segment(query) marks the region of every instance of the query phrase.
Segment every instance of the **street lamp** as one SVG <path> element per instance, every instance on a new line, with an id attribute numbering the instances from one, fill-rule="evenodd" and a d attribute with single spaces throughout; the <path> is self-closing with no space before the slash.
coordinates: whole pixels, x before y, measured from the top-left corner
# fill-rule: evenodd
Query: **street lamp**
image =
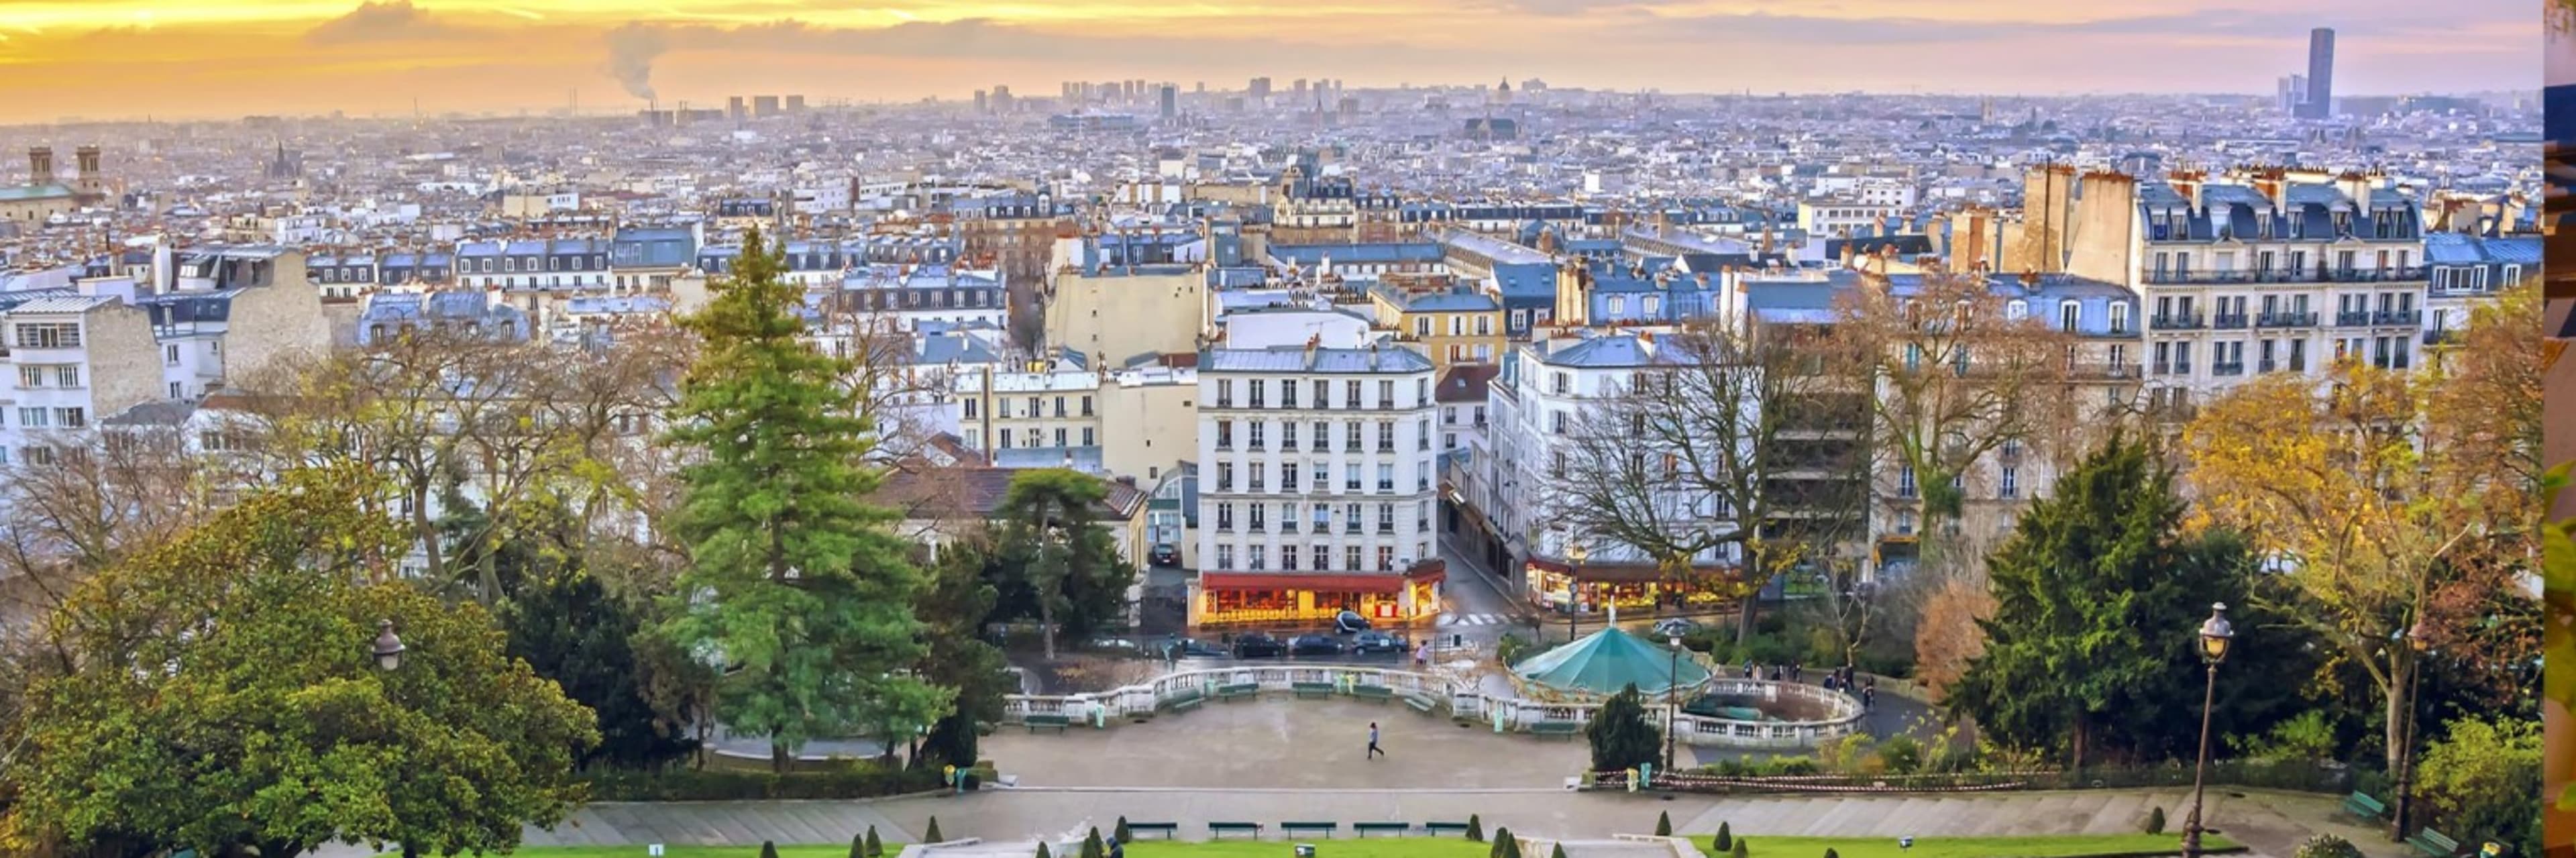
<path id="1" fill-rule="evenodd" d="M 1678 725 L 1677 691 L 1678 687 L 1678 661 L 1682 648 L 1682 638 L 1676 634 L 1668 637 L 1670 649 L 1670 664 L 1668 671 L 1666 738 L 1663 760 L 1663 771 L 1671 771 L 1675 763 L 1675 748 Z"/>
<path id="2" fill-rule="evenodd" d="M 2186 821 L 2182 853 L 2185 858 L 2199 858 L 2202 854 L 2202 801 L 2208 755 L 2209 731 L 2214 695 L 2216 671 L 2231 650 L 2233 634 L 2232 626 L 2225 617 L 2226 605 L 2214 602 L 2212 615 L 2199 627 L 2198 638 L 2200 653 L 2206 664 L 2207 675 L 2200 740 L 2196 764 L 2192 806 Z"/>
<path id="3" fill-rule="evenodd" d="M 379 620 L 379 633 L 374 642 L 371 653 L 381 670 L 392 671 L 399 667 L 402 655 L 407 648 L 395 633 L 393 622 L 389 619 Z"/>
<path id="4" fill-rule="evenodd" d="M 2423 657 L 2430 647 L 2431 628 L 2420 620 L 2402 634 L 2415 654 L 2410 662 L 2408 691 L 2406 701 L 2405 722 L 2398 766 L 2396 803 L 2392 817 L 2392 840 L 2403 841 L 2411 816 L 2413 763 Z"/>
<path id="5" fill-rule="evenodd" d="M 1588 548 L 1585 544 L 1578 542 L 1568 547 L 1567 556 L 1570 563 L 1566 590 L 1569 637 L 1569 643 L 1575 639 L 1579 605 L 1577 603 L 1577 582 L 1582 566 L 1588 558 Z"/>

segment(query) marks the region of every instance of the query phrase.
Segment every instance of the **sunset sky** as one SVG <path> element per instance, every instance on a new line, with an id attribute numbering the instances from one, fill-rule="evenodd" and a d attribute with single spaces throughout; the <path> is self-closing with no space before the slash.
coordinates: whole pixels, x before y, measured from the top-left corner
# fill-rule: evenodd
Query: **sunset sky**
<path id="1" fill-rule="evenodd" d="M 126 0 L 0 0 L 0 123 L 46 122 L 61 117 L 232 117 L 250 113 L 409 113 L 415 101 L 427 112 L 563 108 L 577 94 L 584 111 L 639 109 L 648 90 L 664 102 L 719 107 L 727 94 L 800 93 L 814 101 L 961 98 L 999 82 L 1027 95 L 1053 96 L 1060 81 L 1138 78 L 1238 90 L 1249 76 L 1341 78 L 1354 87 L 1544 79 L 1557 86 L 1678 91 L 1899 91 L 2057 94 L 2168 91 L 2269 93 L 2276 77 L 2303 69 L 2309 27 L 2338 29 L 2337 94 L 2537 88 L 2543 49 L 2536 4 L 2503 0 L 2094 0 L 2046 3 L 2005 0 L 1182 0 L 1023 0 L 1005 3 L 891 0 L 445 0 L 201 2 Z"/>

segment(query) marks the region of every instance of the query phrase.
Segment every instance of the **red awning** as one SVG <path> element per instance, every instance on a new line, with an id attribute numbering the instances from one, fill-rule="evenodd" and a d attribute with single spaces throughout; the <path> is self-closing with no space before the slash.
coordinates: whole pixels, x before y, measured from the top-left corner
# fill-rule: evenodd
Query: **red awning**
<path id="1" fill-rule="evenodd" d="M 1293 590 L 1316 592 L 1400 593 L 1407 580 L 1402 575 L 1394 574 L 1275 574 L 1204 572 L 1199 576 L 1203 591 L 1230 590 L 1263 591 Z"/>

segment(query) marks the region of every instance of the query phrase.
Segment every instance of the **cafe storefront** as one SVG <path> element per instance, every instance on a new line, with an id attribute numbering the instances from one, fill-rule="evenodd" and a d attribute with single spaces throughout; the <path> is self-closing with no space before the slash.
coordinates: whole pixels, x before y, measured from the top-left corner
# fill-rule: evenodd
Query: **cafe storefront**
<path id="1" fill-rule="evenodd" d="M 1579 566 L 1552 559 L 1532 558 L 1524 564 L 1525 597 L 1534 605 L 1556 613 L 1565 612 L 1570 601 L 1577 613 L 1599 613 L 1613 606 L 1624 612 L 1643 614 L 1661 610 L 1716 610 L 1732 604 L 1723 591 L 1731 588 L 1733 569 L 1710 566 L 1694 570 L 1693 581 L 1667 580 L 1657 565 L 1646 563 L 1585 564 Z"/>
<path id="2" fill-rule="evenodd" d="M 1202 572 L 1191 587 L 1188 621 L 1191 626 L 1256 625 L 1297 625 L 1327 623 L 1343 610 L 1350 610 L 1378 624 L 1398 624 L 1435 617 L 1441 605 L 1440 589 L 1445 579 L 1445 565 L 1436 560 L 1403 572 L 1335 573 Z"/>

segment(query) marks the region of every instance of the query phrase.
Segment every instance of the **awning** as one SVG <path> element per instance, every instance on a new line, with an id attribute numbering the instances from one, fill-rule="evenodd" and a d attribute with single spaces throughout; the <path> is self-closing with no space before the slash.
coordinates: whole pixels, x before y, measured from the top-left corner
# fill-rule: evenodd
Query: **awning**
<path id="1" fill-rule="evenodd" d="M 1577 581 L 1616 583 L 1640 583 L 1667 580 L 1659 567 L 1652 564 L 1585 564 L 1578 567 L 1559 561 L 1537 558 L 1532 558 L 1526 562 L 1529 567 L 1558 574 L 1571 574 Z M 1702 566 L 1693 569 L 1693 578 L 1714 578 L 1736 573 L 1735 567 Z"/>
<path id="2" fill-rule="evenodd" d="M 1400 574 L 1281 574 L 1202 572 L 1199 577 L 1202 591 L 1236 590 L 1247 591 L 1275 591 L 1286 590 L 1318 592 L 1400 593 L 1408 580 Z"/>

